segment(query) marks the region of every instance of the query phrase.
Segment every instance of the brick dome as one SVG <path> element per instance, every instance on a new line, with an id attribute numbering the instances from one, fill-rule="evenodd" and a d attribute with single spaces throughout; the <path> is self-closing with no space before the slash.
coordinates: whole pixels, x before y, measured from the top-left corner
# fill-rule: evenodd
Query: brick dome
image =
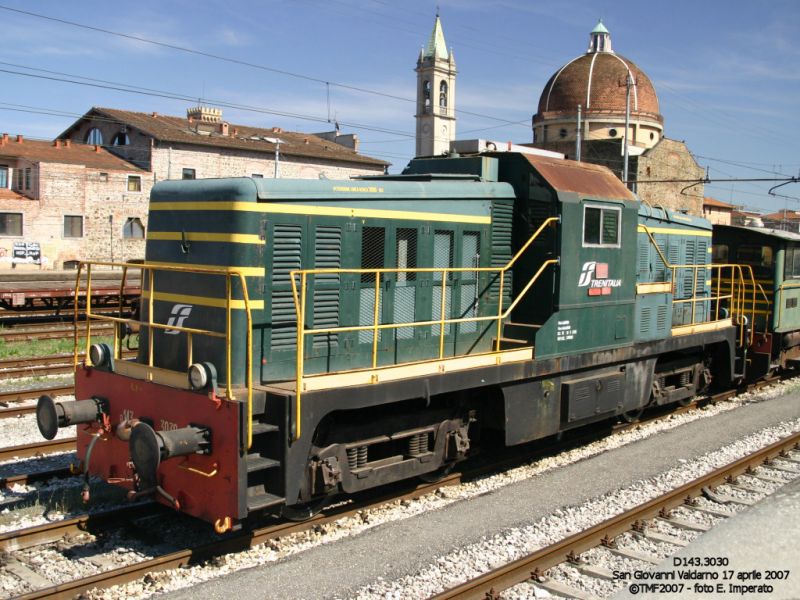
<path id="1" fill-rule="evenodd" d="M 659 103 L 653 84 L 644 72 L 630 60 L 610 51 L 590 52 L 566 64 L 549 79 L 539 99 L 538 110 L 533 122 L 575 114 L 579 105 L 586 116 L 602 114 L 624 115 L 626 106 L 626 77 L 630 75 L 634 83 L 631 89 L 630 108 L 632 118 L 642 118 L 663 123 L 659 110 Z"/>

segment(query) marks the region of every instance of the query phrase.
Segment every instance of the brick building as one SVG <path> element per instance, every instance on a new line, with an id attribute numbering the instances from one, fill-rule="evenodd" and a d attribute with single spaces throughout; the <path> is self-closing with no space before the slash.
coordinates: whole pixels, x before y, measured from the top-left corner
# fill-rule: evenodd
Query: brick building
<path id="1" fill-rule="evenodd" d="M 703 201 L 703 209 L 704 217 L 714 224 L 731 225 L 733 213 L 736 207 L 734 205 L 720 201 L 710 197 L 706 197 Z"/>
<path id="2" fill-rule="evenodd" d="M 51 143 L 4 135 L 0 144 L 0 269 L 61 269 L 74 267 L 79 260 L 121 261 L 143 257 L 149 194 L 154 183 L 166 179 L 232 177 L 245 176 L 262 177 L 347 179 L 353 176 L 385 173 L 387 162 L 358 154 L 358 136 L 334 133 L 308 134 L 230 124 L 222 120 L 222 112 L 201 106 L 189 110 L 185 118 L 94 107 Z"/>
<path id="3" fill-rule="evenodd" d="M 649 78 L 636 64 L 612 50 L 610 32 L 600 21 L 590 34 L 590 42 L 586 53 L 575 58 L 556 71 L 546 84 L 539 99 L 538 109 L 532 120 L 533 146 L 562 153 L 575 160 L 580 146 L 580 160 L 606 166 L 623 179 L 625 139 L 628 146 L 628 185 L 646 202 L 702 216 L 703 184 L 704 171 L 697 163 L 683 142 L 664 137 L 664 123 L 655 89 Z M 697 180 L 700 184 L 687 189 L 688 183 L 663 180 Z M 629 116 L 626 136 L 626 111 Z"/>
<path id="4" fill-rule="evenodd" d="M 143 256 L 144 230 L 148 198 L 153 179 L 148 172 L 114 155 L 101 147 L 58 140 L 51 142 L 26 140 L 20 135 L 13 137 L 4 134 L 0 143 L 0 269 L 9 268 L 59 269 L 72 267 L 77 261 L 89 256 L 101 260 L 118 260 Z"/>
<path id="5" fill-rule="evenodd" d="M 346 179 L 358 175 L 384 173 L 388 163 L 358 153 L 358 139 L 356 135 L 339 135 L 335 132 L 312 134 L 285 131 L 279 128 L 266 129 L 228 123 L 222 119 L 222 110 L 200 106 L 188 110 L 186 118 L 152 113 L 145 113 L 94 107 L 61 134 L 61 138 L 104 145 L 113 153 L 152 173 L 156 181 L 167 179 L 249 176 L 292 178 L 311 178 Z"/>

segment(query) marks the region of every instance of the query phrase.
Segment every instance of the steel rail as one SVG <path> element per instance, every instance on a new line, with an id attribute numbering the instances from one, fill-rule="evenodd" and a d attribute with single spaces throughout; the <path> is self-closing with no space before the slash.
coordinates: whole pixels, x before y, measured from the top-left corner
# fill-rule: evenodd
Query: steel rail
<path id="1" fill-rule="evenodd" d="M 18 485 L 25 485 L 38 482 L 45 481 L 52 479 L 62 479 L 67 478 L 73 475 L 72 471 L 68 468 L 53 469 L 31 473 L 15 475 L 11 475 L 4 477 L 0 477 L 0 488 L 9 489 L 13 486 Z"/>
<path id="2" fill-rule="evenodd" d="M 69 395 L 74 394 L 74 385 L 70 385 L 54 386 L 31 389 L 15 390 L 4 392 L 0 392 L 0 404 L 7 407 L 9 403 L 20 402 L 27 400 L 36 399 L 43 394 L 47 394 L 52 396 Z"/>
<path id="3" fill-rule="evenodd" d="M 583 445 L 607 434 L 607 429 L 599 434 L 595 429 L 571 434 L 561 440 L 538 445 L 532 452 L 529 445 L 523 453 L 513 452 L 510 456 L 445 476 L 437 482 L 422 484 L 397 483 L 391 488 L 400 492 L 384 492 L 378 497 L 354 502 L 299 523 L 286 521 L 263 527 L 230 534 L 218 541 L 192 548 L 187 548 L 165 555 L 104 572 L 90 577 L 39 589 L 19 597 L 23 600 L 31 600 L 41 598 L 68 599 L 95 587 L 109 587 L 138 579 L 149 573 L 177 568 L 230 552 L 241 551 L 279 537 L 335 521 L 365 509 L 393 501 L 416 498 L 446 486 L 456 485 L 485 474 L 518 466 L 576 445 Z M 103 512 L 96 515 L 87 514 L 55 523 L 50 523 L 0 535 L 0 549 L 24 548 L 54 542 L 68 534 L 112 526 L 116 522 Z M 665 416 L 660 410 L 648 418 L 614 427 L 611 433 L 615 434 Z M 736 390 L 729 390 L 715 395 L 699 398 L 697 402 L 677 410 L 684 411 L 695 407 L 698 402 L 726 400 L 736 394 Z M 30 474 L 0 479 L 0 485 L 9 485 L 26 480 L 49 478 L 41 474 Z M 52 476 L 67 476 L 67 469 L 47 475 Z M 116 512 L 120 519 L 124 518 L 127 507 Z M 165 509 L 159 505 L 151 504 L 152 509 Z"/>
<path id="4" fill-rule="evenodd" d="M 12 359 L 0 360 L 0 380 L 23 377 L 74 373 L 73 354 L 60 354 L 55 355 L 22 359 Z M 131 358 L 136 356 L 136 351 L 125 351 L 122 358 Z"/>
<path id="5" fill-rule="evenodd" d="M 352 515 L 367 508 L 393 501 L 418 497 L 430 493 L 444 486 L 458 484 L 461 480 L 460 474 L 453 474 L 433 484 L 421 484 L 405 490 L 401 495 L 391 493 L 376 499 L 357 501 L 350 505 L 335 509 L 302 522 L 284 521 L 280 523 L 230 534 L 212 542 L 186 548 L 167 554 L 97 574 L 33 591 L 17 597 L 16 600 L 29 600 L 45 598 L 67 600 L 95 587 L 105 588 L 138 579 L 149 573 L 177 568 L 224 554 L 243 550 L 262 544 L 271 539 L 306 530 Z M 20 543 L 32 546 L 54 541 L 70 531 L 81 532 L 92 526 L 98 526 L 98 515 L 84 515 L 60 524 L 49 524 L 32 529 Z M 13 546 L 13 534 L 22 534 L 22 530 L 3 535 L 12 537 L 7 542 L 9 549 L 19 548 L 24 546 Z M 159 505 L 150 505 L 150 511 L 156 508 L 166 510 Z M 0 548 L 4 548 L 2 535 L 0 537 Z"/>
<path id="6" fill-rule="evenodd" d="M 800 448 L 800 433 L 795 433 L 736 461 L 713 471 L 682 486 L 576 534 L 434 596 L 433 600 L 482 600 L 488 597 L 496 597 L 497 593 L 520 583 L 537 578 L 547 569 L 562 563 L 592 548 L 607 544 L 616 537 L 633 529 L 635 524 L 666 514 L 670 510 L 685 504 L 691 504 L 692 500 L 702 494 L 704 489 L 720 485 L 774 458 L 785 454 L 788 450 Z"/>
<path id="7" fill-rule="evenodd" d="M 21 550 L 44 544 L 51 543 L 68 535 L 73 535 L 103 528 L 111 528 L 126 520 L 152 514 L 156 510 L 169 510 L 164 507 L 151 502 L 132 504 L 96 513 L 80 515 L 74 518 L 66 519 L 18 530 L 0 533 L 0 550 L 7 551 Z"/>
<path id="8" fill-rule="evenodd" d="M 40 330 L 0 330 L 0 338 L 7 342 L 33 341 L 64 338 L 72 335 L 73 331 L 73 326 L 71 323 L 68 327 L 52 328 Z M 113 332 L 113 325 L 104 326 L 99 324 L 96 328 L 101 330 L 101 333 Z"/>
<path id="9" fill-rule="evenodd" d="M 2 448 L 0 448 L 0 461 L 10 460 L 14 458 L 27 458 L 65 451 L 74 451 L 76 448 L 76 437 L 66 438 Z"/>

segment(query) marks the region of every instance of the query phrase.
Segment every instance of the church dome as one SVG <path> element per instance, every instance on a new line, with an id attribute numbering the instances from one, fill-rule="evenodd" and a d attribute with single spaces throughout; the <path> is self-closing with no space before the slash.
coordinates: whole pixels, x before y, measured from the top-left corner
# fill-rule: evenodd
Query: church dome
<path id="1" fill-rule="evenodd" d="M 575 115 L 579 104 L 585 114 L 600 113 L 625 114 L 626 106 L 626 79 L 629 75 L 633 83 L 631 88 L 630 109 L 632 117 L 648 117 L 659 122 L 663 121 L 659 111 L 659 103 L 653 84 L 644 72 L 630 60 L 616 53 L 606 51 L 587 53 L 571 61 L 560 69 L 549 79 L 539 99 L 538 110 L 535 120 L 568 114 Z"/>
<path id="2" fill-rule="evenodd" d="M 580 106 L 582 136 L 586 141 L 606 139 L 621 139 L 624 135 L 627 87 L 626 82 L 630 81 L 630 127 L 628 131 L 628 143 L 642 149 L 652 147 L 662 138 L 663 122 L 655 89 L 649 78 L 635 63 L 613 51 L 609 32 L 601 21 L 590 33 L 589 47 L 586 53 L 565 64 L 550 77 L 539 98 L 538 109 L 532 120 L 535 144 L 543 145 L 574 141 L 577 135 L 576 120 Z"/>

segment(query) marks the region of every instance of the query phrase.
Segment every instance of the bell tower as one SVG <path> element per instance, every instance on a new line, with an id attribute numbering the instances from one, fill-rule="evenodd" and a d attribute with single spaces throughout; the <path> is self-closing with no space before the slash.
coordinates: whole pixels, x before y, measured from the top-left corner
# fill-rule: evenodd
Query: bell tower
<path id="1" fill-rule="evenodd" d="M 455 139 L 456 128 L 455 109 L 455 77 L 457 73 L 452 49 L 448 52 L 439 16 L 437 12 L 434 27 L 427 46 L 421 49 L 415 70 L 417 74 L 416 148 L 416 156 L 439 156 L 449 151 L 451 141 Z"/>

